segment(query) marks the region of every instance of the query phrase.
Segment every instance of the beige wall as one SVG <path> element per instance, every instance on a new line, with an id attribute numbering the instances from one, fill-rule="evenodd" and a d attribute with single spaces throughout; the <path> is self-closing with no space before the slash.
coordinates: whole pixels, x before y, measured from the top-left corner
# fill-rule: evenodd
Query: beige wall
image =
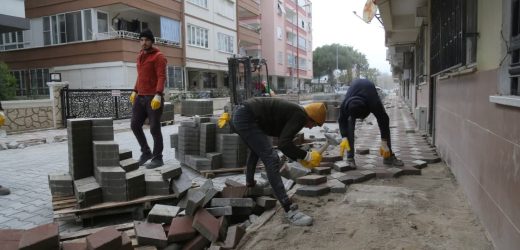
<path id="1" fill-rule="evenodd" d="M 478 29 L 479 35 L 477 43 L 477 66 L 479 70 L 488 70 L 497 68 L 502 58 L 502 52 L 501 45 L 503 41 L 501 38 L 502 12 L 502 1 L 496 1 L 480 0 L 478 3 Z"/>
<path id="2" fill-rule="evenodd" d="M 40 129 L 53 128 L 52 101 L 47 99 L 45 100 L 19 101 L 2 101 L 2 104 L 6 117 L 5 127 L 1 127 L 8 132 L 16 132 Z"/>
<path id="3" fill-rule="evenodd" d="M 519 193 L 520 185 L 520 108 L 499 105 L 489 102 L 489 95 L 496 94 L 499 70 L 487 70 L 468 75 L 446 79 L 438 82 L 436 96 L 437 100 L 436 111 L 436 145 L 443 158 L 451 168 L 469 200 L 473 209 L 479 217 L 490 235 L 497 249 L 517 249 L 520 244 L 520 197 Z"/>

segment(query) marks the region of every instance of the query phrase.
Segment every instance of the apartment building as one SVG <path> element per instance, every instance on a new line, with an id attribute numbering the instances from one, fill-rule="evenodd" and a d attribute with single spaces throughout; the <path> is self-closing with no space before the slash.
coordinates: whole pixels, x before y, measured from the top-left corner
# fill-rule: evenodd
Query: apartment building
<path id="1" fill-rule="evenodd" d="M 517 192 L 520 187 L 520 86 L 520 0 L 412 0 L 408 1 L 386 0 L 377 2 L 386 33 L 386 44 L 395 79 L 400 85 L 400 94 L 416 117 L 418 128 L 426 133 L 452 171 L 475 212 L 481 220 L 496 249 L 517 249 L 520 244 L 520 197 Z"/>
<path id="2" fill-rule="evenodd" d="M 204 0 L 187 0 L 185 3 L 184 26 L 186 33 L 185 39 L 186 49 L 186 70 L 186 83 L 189 90 L 196 90 L 220 88 L 227 86 L 227 58 L 237 54 L 237 9 L 235 0 L 216 0 L 212 1 Z"/>
<path id="3" fill-rule="evenodd" d="M 18 33 L 16 32 L 20 31 L 25 30 L 29 28 L 29 20 L 25 18 L 25 5 L 23 0 L 6 0 L 2 2 L 3 7 L 0 11 L 0 33 L 5 33 L 12 32 L 9 37 L 6 38 L 9 43 L 4 43 L 4 38 L 0 39 L 0 46 L 17 46 L 15 45 L 11 45 L 12 40 L 16 41 Z"/>
<path id="4" fill-rule="evenodd" d="M 261 49 L 262 56 L 267 60 L 268 64 L 271 83 L 278 92 L 303 90 L 306 82 L 310 83 L 312 76 L 312 19 L 311 2 L 307 0 L 263 0 L 261 3 L 262 20 L 261 25 L 262 44 Z"/>
<path id="5" fill-rule="evenodd" d="M 90 88 L 103 89 L 132 88 L 136 78 L 136 60 L 140 47 L 138 41 L 139 32 L 147 28 L 153 31 L 156 37 L 156 46 L 166 55 L 168 62 L 168 77 L 167 86 L 171 88 L 182 88 L 183 80 L 182 74 L 184 56 L 182 30 L 182 17 L 183 2 L 174 0 L 145 0 L 141 1 L 119 0 L 98 0 L 94 1 L 66 0 L 49 1 L 37 0 L 25 0 L 25 12 L 30 22 L 30 30 L 13 33 L 1 33 L 0 38 L 0 59 L 10 66 L 19 83 L 17 95 L 21 97 L 35 97 L 48 95 L 48 88 L 46 84 L 50 72 L 61 73 L 62 81 L 69 81 L 69 88 Z"/>

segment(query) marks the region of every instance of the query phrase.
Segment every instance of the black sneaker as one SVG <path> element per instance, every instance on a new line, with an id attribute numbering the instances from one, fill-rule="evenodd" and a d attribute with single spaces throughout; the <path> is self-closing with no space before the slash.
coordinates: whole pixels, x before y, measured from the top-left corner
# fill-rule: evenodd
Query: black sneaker
<path id="1" fill-rule="evenodd" d="M 139 166 L 141 166 L 145 164 L 146 162 L 152 158 L 152 154 L 150 153 L 144 153 L 140 156 L 139 161 Z"/>
<path id="2" fill-rule="evenodd" d="M 155 158 L 151 160 L 150 163 L 149 163 L 144 166 L 148 169 L 151 169 L 159 167 L 164 165 L 164 163 L 162 159 L 158 158 Z"/>
<path id="3" fill-rule="evenodd" d="M 387 158 L 383 159 L 383 163 L 386 165 L 390 165 L 399 167 L 400 166 L 404 166 L 404 162 L 400 160 L 394 155 L 391 156 Z"/>

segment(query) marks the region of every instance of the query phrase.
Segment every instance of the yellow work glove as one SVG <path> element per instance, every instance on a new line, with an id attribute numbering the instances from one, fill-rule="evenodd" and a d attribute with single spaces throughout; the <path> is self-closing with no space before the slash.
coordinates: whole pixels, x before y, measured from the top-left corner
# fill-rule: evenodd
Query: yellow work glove
<path id="1" fill-rule="evenodd" d="M 133 105 L 135 101 L 135 98 L 137 95 L 138 94 L 134 91 L 133 90 L 129 98 L 131 104 Z"/>
<path id="2" fill-rule="evenodd" d="M 156 110 L 160 108 L 161 104 L 161 96 L 158 94 L 156 94 L 152 100 L 151 102 L 151 106 L 152 110 Z"/>
<path id="3" fill-rule="evenodd" d="M 309 152 L 305 158 L 305 159 L 299 161 L 301 165 L 307 168 L 311 169 L 320 166 L 320 163 L 322 159 L 322 156 L 318 151 L 314 150 L 310 152 Z"/>
<path id="4" fill-rule="evenodd" d="M 344 156 L 345 150 L 348 151 L 350 151 L 351 150 L 349 142 L 347 138 L 343 138 L 340 144 L 340 150 L 339 154 L 342 158 Z"/>
<path id="5" fill-rule="evenodd" d="M 5 115 L 3 111 L 0 111 L 0 126 L 3 126 L 5 123 Z"/>
<path id="6" fill-rule="evenodd" d="M 391 156 L 391 152 L 387 143 L 387 141 L 383 140 L 381 141 L 380 154 L 383 158 L 387 158 Z"/>
<path id="7" fill-rule="evenodd" d="M 220 116 L 220 117 L 218 121 L 218 126 L 219 128 L 223 128 L 230 119 L 230 117 L 229 113 L 225 112 Z"/>

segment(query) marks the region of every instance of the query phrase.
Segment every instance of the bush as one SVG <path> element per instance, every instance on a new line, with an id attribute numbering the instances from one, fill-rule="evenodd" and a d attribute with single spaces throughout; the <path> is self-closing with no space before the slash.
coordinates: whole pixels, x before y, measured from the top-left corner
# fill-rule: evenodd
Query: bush
<path id="1" fill-rule="evenodd" d="M 10 72 L 8 65 L 3 62 L 0 62 L 0 100 L 7 100 L 14 99 L 16 92 L 16 84 L 17 80 L 16 79 Z"/>

